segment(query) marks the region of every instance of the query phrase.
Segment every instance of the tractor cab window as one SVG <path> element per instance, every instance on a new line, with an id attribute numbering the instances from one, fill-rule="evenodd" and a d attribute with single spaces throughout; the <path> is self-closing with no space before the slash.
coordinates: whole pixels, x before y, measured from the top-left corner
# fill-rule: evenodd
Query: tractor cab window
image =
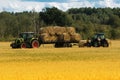
<path id="1" fill-rule="evenodd" d="M 33 38 L 34 37 L 34 33 L 21 33 L 20 35 L 19 33 L 19 38 L 30 39 L 28 38 Z"/>
<path id="2" fill-rule="evenodd" d="M 26 40 L 27 38 L 27 34 L 22 34 L 22 38 Z"/>
<path id="3" fill-rule="evenodd" d="M 104 34 L 98 34 L 98 36 L 100 39 L 104 39 L 105 38 Z"/>
<path id="4" fill-rule="evenodd" d="M 103 39 L 105 38 L 104 35 L 101 35 L 100 38 Z"/>
<path id="5" fill-rule="evenodd" d="M 94 39 L 97 39 L 99 37 L 96 35 L 95 34 Z"/>
<path id="6" fill-rule="evenodd" d="M 102 34 L 98 34 L 94 35 L 95 36 L 92 38 L 97 39 L 99 38 L 100 39 L 104 39 L 105 38 L 104 34 L 100 33 Z"/>
<path id="7" fill-rule="evenodd" d="M 19 34 L 19 38 L 26 38 L 27 35 L 25 34 L 21 34 L 23 33 Z"/>
<path id="8" fill-rule="evenodd" d="M 30 33 L 29 35 L 28 33 L 28 38 L 33 38 L 34 37 L 34 33 Z"/>
<path id="9" fill-rule="evenodd" d="M 27 39 L 25 38 L 27 38 L 27 34 L 21 33 L 20 35 L 19 33 L 19 38 Z"/>

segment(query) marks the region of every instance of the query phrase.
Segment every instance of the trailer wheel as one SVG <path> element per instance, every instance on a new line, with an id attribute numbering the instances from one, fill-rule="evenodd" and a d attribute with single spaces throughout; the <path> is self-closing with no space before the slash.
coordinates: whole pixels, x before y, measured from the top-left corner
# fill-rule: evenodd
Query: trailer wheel
<path id="1" fill-rule="evenodd" d="M 38 48 L 40 45 L 38 40 L 33 40 L 31 44 L 32 46 L 32 48 Z"/>
<path id="2" fill-rule="evenodd" d="M 66 43 L 64 43 L 62 47 L 68 47 L 68 44 Z"/>
<path id="3" fill-rule="evenodd" d="M 21 46 L 21 48 L 27 48 L 27 47 L 26 43 L 22 43 Z"/>

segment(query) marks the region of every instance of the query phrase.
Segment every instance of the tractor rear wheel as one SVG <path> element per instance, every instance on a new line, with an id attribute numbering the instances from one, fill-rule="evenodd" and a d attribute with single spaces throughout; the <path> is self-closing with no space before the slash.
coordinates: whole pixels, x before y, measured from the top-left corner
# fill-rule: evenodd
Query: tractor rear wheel
<path id="1" fill-rule="evenodd" d="M 26 43 L 22 43 L 21 46 L 21 48 L 27 48 L 27 47 Z"/>
<path id="2" fill-rule="evenodd" d="M 40 45 L 38 40 L 33 40 L 31 44 L 32 46 L 32 48 L 38 48 Z"/>
<path id="3" fill-rule="evenodd" d="M 109 46 L 108 42 L 104 42 L 103 45 L 103 47 L 109 47 Z"/>

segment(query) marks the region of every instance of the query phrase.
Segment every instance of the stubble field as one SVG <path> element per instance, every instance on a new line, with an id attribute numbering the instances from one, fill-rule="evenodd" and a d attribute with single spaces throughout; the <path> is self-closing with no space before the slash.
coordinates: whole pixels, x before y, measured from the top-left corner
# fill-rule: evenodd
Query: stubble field
<path id="1" fill-rule="evenodd" d="M 85 47 L 86 48 L 79 48 L 75 46 L 76 47 L 70 48 L 54 48 L 53 45 L 42 45 L 40 48 L 36 49 L 12 49 L 9 47 L 10 43 L 11 42 L 0 42 L 0 80 L 120 80 L 120 41 L 116 41 L 111 41 L 112 43 L 109 48 L 102 48 L 104 47 L 96 48 L 92 48 L 94 47 L 89 48 Z"/>

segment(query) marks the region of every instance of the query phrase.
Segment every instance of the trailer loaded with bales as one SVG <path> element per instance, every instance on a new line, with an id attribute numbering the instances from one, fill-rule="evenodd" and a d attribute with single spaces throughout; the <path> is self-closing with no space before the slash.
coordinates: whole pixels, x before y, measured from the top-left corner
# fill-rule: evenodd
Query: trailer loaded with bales
<path id="1" fill-rule="evenodd" d="M 54 44 L 54 47 L 58 48 L 61 47 L 72 47 L 72 43 L 74 43 L 78 45 L 80 47 L 86 46 L 89 47 L 93 46 L 94 47 L 101 47 L 99 46 L 108 47 L 109 45 L 109 44 L 105 37 L 104 38 L 104 34 L 101 34 L 95 35 L 95 37 L 90 40 L 85 41 L 84 43 L 82 42 L 81 41 L 81 37 L 79 33 L 76 33 L 76 31 L 74 27 L 62 27 L 56 26 L 54 27 L 46 27 L 40 28 L 39 32 L 40 33 L 36 34 L 33 32 L 23 32 L 19 34 L 19 38 L 16 39 L 9 45 L 13 48 L 36 48 L 40 47 L 41 44 Z"/>

